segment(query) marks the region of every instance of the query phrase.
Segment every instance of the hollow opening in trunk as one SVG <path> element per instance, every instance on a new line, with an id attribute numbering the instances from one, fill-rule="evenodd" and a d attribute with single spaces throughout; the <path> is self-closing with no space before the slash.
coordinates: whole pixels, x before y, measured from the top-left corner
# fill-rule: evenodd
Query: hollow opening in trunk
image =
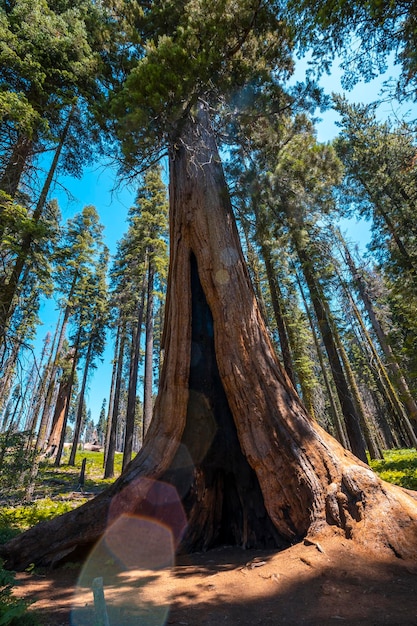
<path id="1" fill-rule="evenodd" d="M 288 544 L 281 539 L 270 519 L 265 507 L 263 497 L 256 474 L 249 464 L 241 449 L 234 421 L 221 380 L 216 359 L 213 318 L 200 282 L 196 258 L 192 255 L 190 261 L 191 267 L 192 317 L 192 340 L 189 382 L 189 398 L 186 422 L 181 444 L 170 470 L 165 478 L 175 483 L 180 490 L 189 522 L 180 550 L 191 551 L 211 548 L 220 545 L 237 545 L 245 547 L 284 547 Z"/>

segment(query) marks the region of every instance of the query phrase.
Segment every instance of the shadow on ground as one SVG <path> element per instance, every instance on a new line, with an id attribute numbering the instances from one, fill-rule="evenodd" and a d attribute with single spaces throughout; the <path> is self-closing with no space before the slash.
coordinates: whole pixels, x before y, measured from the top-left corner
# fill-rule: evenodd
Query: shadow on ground
<path id="1" fill-rule="evenodd" d="M 253 625 L 323 626 L 340 624 L 352 626 L 415 626 L 417 622 L 417 562 L 404 562 L 392 557 L 376 558 L 346 541 L 338 539 L 311 545 L 299 544 L 279 553 L 268 551 L 246 551 L 235 548 L 225 548 L 179 558 L 174 568 L 151 571 L 135 570 L 113 572 L 111 576 L 103 572 L 104 590 L 110 626 L 160 626 L 170 624 L 186 626 Z M 67 567 L 37 575 L 19 574 L 19 595 L 37 600 L 32 609 L 39 615 L 44 626 L 81 626 L 94 624 L 93 594 L 78 570 Z M 77 579 L 84 581 L 83 586 L 77 586 Z"/>

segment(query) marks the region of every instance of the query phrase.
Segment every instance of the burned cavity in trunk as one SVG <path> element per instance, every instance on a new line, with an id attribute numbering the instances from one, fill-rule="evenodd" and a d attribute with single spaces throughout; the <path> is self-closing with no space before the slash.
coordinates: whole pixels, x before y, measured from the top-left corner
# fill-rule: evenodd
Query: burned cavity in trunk
<path id="1" fill-rule="evenodd" d="M 185 428 L 177 455 L 164 478 L 173 483 L 182 491 L 185 510 L 190 523 L 182 543 L 181 551 L 207 549 L 220 545 L 239 545 L 243 547 L 283 547 L 287 545 L 281 539 L 270 519 L 265 507 L 263 497 L 256 474 L 242 452 L 234 421 L 221 380 L 217 365 L 214 335 L 213 318 L 199 278 L 196 257 L 191 255 L 192 332 L 191 358 L 189 378 L 189 396 Z M 184 462 L 185 455 L 189 462 Z"/>
<path id="2" fill-rule="evenodd" d="M 176 488 L 187 514 L 186 534 L 172 522 L 176 548 L 182 535 L 181 551 L 197 551 L 225 543 L 282 547 L 281 536 L 292 544 L 305 536 L 320 540 L 336 534 L 341 540 L 347 537 L 374 552 L 416 559 L 417 531 L 417 495 L 384 482 L 319 426 L 308 414 L 279 363 L 263 321 L 250 282 L 208 113 L 201 109 L 183 126 L 183 135 L 170 161 L 170 261 L 163 346 L 165 354 L 153 418 L 142 448 L 115 483 L 92 500 L 62 516 L 39 524 L 0 547 L 0 554 L 10 569 L 23 569 L 30 564 L 55 564 L 76 548 L 98 541 L 117 514 L 150 515 L 146 501 L 149 484 L 161 499 L 154 508 L 154 518 L 170 526 L 172 503 L 159 481 L 170 481 Z"/>

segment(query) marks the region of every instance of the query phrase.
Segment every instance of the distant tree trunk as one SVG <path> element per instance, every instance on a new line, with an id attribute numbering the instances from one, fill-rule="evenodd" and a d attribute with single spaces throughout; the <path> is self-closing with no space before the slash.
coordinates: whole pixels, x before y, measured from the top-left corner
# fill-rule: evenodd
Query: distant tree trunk
<path id="1" fill-rule="evenodd" d="M 114 460 L 116 448 L 117 432 L 118 419 L 119 415 L 120 396 L 122 380 L 124 355 L 126 336 L 125 322 L 122 322 L 122 326 L 120 332 L 119 350 L 117 362 L 117 366 L 115 383 L 114 396 L 112 407 L 111 419 L 109 421 L 109 438 L 108 447 L 104 471 L 104 478 L 114 478 Z"/>
<path id="2" fill-rule="evenodd" d="M 387 409 L 390 410 L 390 407 L 385 395 L 385 390 L 380 380 L 377 372 L 373 373 L 376 386 L 376 389 L 369 389 L 367 390 L 371 397 L 371 401 L 375 412 L 375 419 L 378 425 L 380 435 L 382 439 L 383 449 L 391 449 L 396 447 L 400 447 L 399 443 L 399 439 L 397 435 L 396 430 L 392 422 L 387 419 Z"/>
<path id="3" fill-rule="evenodd" d="M 146 274 L 144 271 L 140 300 L 137 313 L 137 317 L 132 340 L 132 346 L 129 367 L 129 374 L 128 393 L 126 413 L 125 432 L 124 447 L 123 454 L 122 469 L 123 471 L 131 460 L 133 447 L 133 436 L 134 432 L 138 374 L 140 355 L 141 334 L 143 321 L 143 315 L 145 300 L 146 278 Z"/>
<path id="4" fill-rule="evenodd" d="M 318 359 L 320 364 L 321 371 L 325 385 L 329 401 L 331 416 L 333 419 L 333 424 L 337 439 L 342 446 L 351 451 L 350 445 L 345 431 L 344 424 L 341 418 L 340 412 L 335 400 L 332 387 L 329 378 L 321 347 L 314 323 L 312 314 L 310 311 L 304 291 L 300 278 L 296 270 L 295 271 L 297 282 L 304 306 L 305 311 L 308 318 Z"/>
<path id="5" fill-rule="evenodd" d="M 347 263 L 367 313 L 373 329 L 377 337 L 382 350 L 385 355 L 389 367 L 394 381 L 400 393 L 402 399 L 407 409 L 410 418 L 415 421 L 417 420 L 417 405 L 410 391 L 408 384 L 389 343 L 388 339 L 381 326 L 375 313 L 372 302 L 367 292 L 366 287 L 360 275 L 360 271 L 356 267 L 354 261 L 346 244 L 342 238 L 341 240 Z"/>
<path id="6" fill-rule="evenodd" d="M 30 479 L 26 489 L 25 497 L 25 501 L 30 502 L 33 497 L 37 475 L 38 475 L 41 452 L 45 444 L 47 433 L 47 425 L 48 421 L 45 416 L 45 407 L 44 410 L 34 452 L 34 461 L 30 473 Z M 72 387 L 78 356 L 78 346 L 80 334 L 79 330 L 74 350 L 72 366 L 70 377 L 70 395 Z M 60 459 L 62 454 L 63 442 L 61 448 L 61 443 L 60 441 L 55 462 L 55 466 L 59 466 Z M 65 430 L 69 407 L 69 402 L 65 409 L 63 429 Z M 65 437 L 65 433 L 61 434 L 62 438 Z M 43 421 L 44 427 L 42 424 Z"/>
<path id="7" fill-rule="evenodd" d="M 67 425 L 71 401 L 72 392 L 76 373 L 76 369 L 78 361 L 78 351 L 79 339 L 78 337 L 75 343 L 75 348 L 73 352 L 72 364 L 68 382 L 69 391 L 68 392 L 68 401 L 66 404 L 64 413 L 63 418 L 62 429 L 61 429 L 59 441 L 54 464 L 55 467 L 59 467 L 60 465 L 64 449 L 66 434 Z"/>
<path id="8" fill-rule="evenodd" d="M 292 383 L 295 385 L 295 379 L 294 368 L 287 329 L 283 312 L 281 305 L 280 292 L 279 285 L 274 270 L 271 257 L 271 251 L 267 244 L 261 243 L 261 252 L 265 265 L 266 272 L 270 293 L 272 306 L 277 326 L 282 356 L 283 365 Z"/>
<path id="9" fill-rule="evenodd" d="M 171 234 L 163 369 L 153 418 L 142 449 L 114 485 L 79 508 L 33 528 L 0 547 L 0 553 L 9 568 L 24 568 L 30 563 L 50 563 L 63 558 L 77 547 L 85 551 L 119 515 L 150 516 L 171 527 L 175 539 L 181 539 L 170 512 L 172 503 L 162 497 L 157 480 L 172 482 L 178 489 L 187 517 L 187 528 L 181 540 L 181 549 L 198 550 L 225 543 L 246 546 L 285 546 L 307 536 L 317 538 L 327 534 L 365 544 L 368 550 L 390 551 L 400 557 L 416 557 L 417 507 L 416 495 L 382 481 L 364 463 L 344 449 L 307 414 L 284 370 L 280 367 L 256 302 L 242 253 L 219 156 L 205 111 L 199 110 L 197 118 L 186 122 L 171 154 L 170 170 Z M 145 493 L 150 483 L 161 498 L 151 511 Z"/>
<path id="10" fill-rule="evenodd" d="M 300 242 L 297 233 L 293 239 L 301 265 L 305 280 L 309 290 L 311 299 L 329 361 L 343 415 L 345 420 L 347 433 L 353 453 L 366 463 L 367 461 L 363 438 L 356 410 L 343 369 L 341 361 L 334 340 L 332 330 L 322 296 L 317 285 L 306 250 Z"/>
<path id="11" fill-rule="evenodd" d="M 45 337 L 39 364 L 35 361 L 33 366 L 34 370 L 33 382 L 31 386 L 31 399 L 27 408 L 25 423 L 23 429 L 28 430 L 32 422 L 31 419 L 34 410 L 38 403 L 38 394 L 42 388 L 42 384 L 45 378 L 45 372 L 47 371 L 52 358 L 53 342 L 51 347 L 51 335 L 49 331 Z M 47 358 L 47 362 L 44 366 L 44 362 Z"/>
<path id="12" fill-rule="evenodd" d="M 258 304 L 265 321 L 267 321 L 268 317 L 265 305 L 265 301 L 263 296 L 259 268 L 259 257 L 254 249 L 250 239 L 249 227 L 247 220 L 241 219 L 241 225 L 245 239 L 246 249 L 246 255 L 248 266 L 256 296 L 257 296 Z"/>
<path id="13" fill-rule="evenodd" d="M 15 423 L 15 427 L 17 431 L 25 430 L 23 423 L 24 422 L 23 417 L 26 409 L 28 397 L 34 394 L 35 388 L 35 382 L 37 373 L 35 364 L 33 364 L 30 371 L 24 386 L 24 392 L 22 398 L 20 410 Z"/>
<path id="14" fill-rule="evenodd" d="M 56 456 L 64 424 L 65 417 L 70 400 L 72 385 L 72 381 L 69 375 L 61 380 L 58 392 L 57 401 L 55 406 L 51 429 L 45 453 L 46 456 L 52 457 Z"/>
<path id="15" fill-rule="evenodd" d="M 49 416 L 56 386 L 56 382 L 60 359 L 62 358 L 62 351 L 64 343 L 68 324 L 72 309 L 71 305 L 67 303 L 59 331 L 56 350 L 51 366 L 46 373 L 45 384 L 48 385 L 43 399 L 43 392 L 40 396 L 40 404 L 37 410 L 39 412 L 43 400 L 43 407 L 36 445 L 37 451 L 41 451 L 46 442 L 48 426 Z M 71 299 L 78 277 L 77 271 L 74 276 L 73 281 L 68 294 L 67 299 Z M 36 412 L 34 430 L 35 430 L 38 414 Z M 58 333 L 58 325 L 57 330 Z"/>
<path id="16" fill-rule="evenodd" d="M 327 318 L 331 324 L 333 338 L 339 354 L 356 409 L 356 411 L 365 442 L 371 459 L 383 459 L 382 449 L 379 447 L 370 425 L 371 421 L 369 414 L 366 409 L 360 393 L 356 378 L 340 337 L 340 334 L 333 320 L 328 302 L 324 303 L 327 315 Z M 351 301 L 350 295 L 342 278 L 336 269 L 336 274 L 348 300 Z"/>
<path id="17" fill-rule="evenodd" d="M 333 335 L 341 358 L 352 395 L 355 404 L 358 417 L 363 435 L 366 442 L 367 448 L 371 459 L 383 459 L 382 449 L 380 450 L 371 431 L 369 423 L 369 419 L 351 366 L 344 347 L 340 339 L 340 335 L 335 327 L 333 330 Z"/>
<path id="18" fill-rule="evenodd" d="M 32 424 L 32 429 L 35 433 L 39 412 L 42 406 L 42 413 L 36 443 L 36 450 L 41 451 L 45 444 L 48 433 L 48 429 L 49 417 L 56 388 L 59 363 L 60 358 L 62 358 L 62 349 L 67 325 L 69 317 L 69 307 L 67 307 L 67 313 L 64 317 L 59 336 L 58 343 L 53 361 L 45 371 L 44 376 L 39 393 L 39 400 L 35 409 Z"/>
<path id="19" fill-rule="evenodd" d="M 146 312 L 146 327 L 145 350 L 144 385 L 143 418 L 143 439 L 144 439 L 152 419 L 153 407 L 153 332 L 154 296 L 153 292 L 154 288 L 154 276 L 155 270 L 151 253 L 150 255 L 148 269 L 147 303 Z"/>
<path id="20" fill-rule="evenodd" d="M 49 353 L 47 362 L 39 378 L 38 385 L 29 409 L 29 415 L 28 415 L 26 428 L 31 432 L 31 439 L 36 431 L 38 421 L 38 417 L 43 404 L 45 401 L 45 391 L 50 381 L 51 370 L 53 363 L 55 347 L 58 338 L 58 334 L 60 327 L 60 317 L 56 326 L 51 348 Z"/>
<path id="21" fill-rule="evenodd" d="M 394 419 L 399 418 L 403 423 L 403 427 L 407 434 L 410 445 L 417 448 L 417 438 L 408 416 L 403 407 L 392 384 L 385 367 L 376 349 L 373 341 L 365 325 L 361 315 L 352 297 L 348 294 L 349 301 L 354 313 L 355 317 L 359 324 L 362 333 L 366 340 L 368 348 L 371 354 L 372 360 L 376 367 L 376 374 L 380 379 L 381 385 L 384 391 L 384 395 L 392 406 Z M 410 394 L 408 390 L 409 399 L 413 402 Z M 400 373 L 398 368 L 397 373 Z"/>
<path id="22" fill-rule="evenodd" d="M 15 371 L 17 360 L 21 346 L 20 341 L 15 341 L 12 346 L 11 351 L 2 370 L 0 370 L 1 375 L 0 380 L 0 411 L 5 404 L 6 404 L 11 388 L 13 380 L 13 376 Z"/>
<path id="23" fill-rule="evenodd" d="M 13 392 L 13 398 L 9 401 L 7 409 L 6 409 L 1 430 L 3 432 L 9 431 L 11 433 L 15 431 L 15 420 L 18 408 L 20 403 L 22 399 L 21 387 L 19 384 L 19 392 L 15 397 L 15 392 Z M 12 402 L 15 402 L 13 407 Z"/>
<path id="24" fill-rule="evenodd" d="M 104 449 L 103 464 L 103 468 L 105 468 L 108 454 L 111 429 L 113 407 L 114 403 L 117 372 L 117 366 L 121 331 L 120 320 L 117 326 L 116 338 L 114 352 L 111 383 L 106 424 L 105 440 Z"/>
<path id="25" fill-rule="evenodd" d="M 87 353 L 85 358 L 84 369 L 81 387 L 79 395 L 77 411 L 75 423 L 73 442 L 69 459 L 68 465 L 75 466 L 75 459 L 79 440 L 82 424 L 83 410 L 85 393 L 91 360 L 93 344 L 91 340 L 88 345 Z"/>

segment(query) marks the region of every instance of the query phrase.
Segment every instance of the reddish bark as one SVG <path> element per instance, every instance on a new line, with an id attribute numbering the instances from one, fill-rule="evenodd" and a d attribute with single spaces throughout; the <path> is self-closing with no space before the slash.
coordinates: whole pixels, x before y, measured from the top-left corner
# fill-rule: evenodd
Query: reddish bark
<path id="1" fill-rule="evenodd" d="M 52 563 L 75 549 L 96 541 L 114 519 L 123 512 L 152 516 L 171 526 L 179 547 L 188 550 L 207 548 L 227 540 L 246 546 L 274 545 L 282 546 L 306 536 L 334 532 L 379 550 L 389 549 L 399 556 L 416 557 L 417 505 L 414 493 L 383 483 L 365 464 L 348 452 L 310 418 L 288 378 L 278 362 L 255 299 L 243 257 L 218 154 L 205 111 L 200 111 L 197 120 L 188 124 L 171 157 L 170 209 L 171 213 L 170 263 L 164 343 L 165 356 L 154 414 L 142 449 L 111 488 L 79 509 L 33 528 L 5 545 L 0 552 L 10 567 L 21 568 L 30 563 Z M 163 480 L 174 484 L 183 503 L 188 523 L 185 533 L 175 528 L 175 516 L 170 520 L 171 503 L 164 499 Z M 146 495 L 156 490 L 151 501 Z"/>

